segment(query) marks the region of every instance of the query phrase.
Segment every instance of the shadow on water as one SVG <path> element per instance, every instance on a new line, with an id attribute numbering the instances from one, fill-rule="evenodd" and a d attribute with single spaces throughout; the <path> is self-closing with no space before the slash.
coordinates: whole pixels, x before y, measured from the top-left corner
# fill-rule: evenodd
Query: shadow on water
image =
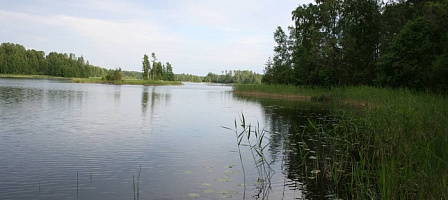
<path id="1" fill-rule="evenodd" d="M 241 100 L 246 101 L 254 101 L 259 103 L 263 106 L 265 111 L 266 131 L 269 132 L 269 146 L 268 150 L 271 162 L 277 162 L 281 163 L 281 169 L 282 173 L 285 178 L 283 186 L 283 191 L 298 191 L 293 194 L 300 194 L 298 199 L 331 199 L 348 198 L 349 194 L 346 188 L 355 187 L 350 185 L 351 167 L 359 161 L 356 149 L 359 148 L 359 141 L 348 141 L 347 133 L 351 134 L 361 130 L 354 121 L 335 115 L 330 110 L 333 108 L 329 105 L 307 101 L 292 101 L 265 99 L 259 99 L 248 97 L 236 97 Z"/>

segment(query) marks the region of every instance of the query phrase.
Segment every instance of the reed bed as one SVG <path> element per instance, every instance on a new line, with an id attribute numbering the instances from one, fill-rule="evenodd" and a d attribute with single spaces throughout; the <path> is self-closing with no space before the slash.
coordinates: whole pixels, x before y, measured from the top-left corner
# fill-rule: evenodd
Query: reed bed
<path id="1" fill-rule="evenodd" d="M 178 81 L 154 81 L 150 80 L 134 79 L 124 79 L 121 81 L 107 81 L 100 77 L 92 77 L 88 78 L 73 78 L 72 81 L 74 83 L 90 83 L 107 84 L 126 85 L 142 85 L 153 86 L 172 85 L 181 85 L 182 83 Z"/>
<path id="2" fill-rule="evenodd" d="M 317 170 L 310 174 L 316 178 L 325 176 L 332 181 L 331 188 L 340 198 L 361 199 L 448 199 L 448 100 L 446 96 L 413 91 L 408 89 L 378 88 L 366 86 L 322 88 L 269 85 L 235 85 L 234 91 L 244 91 L 304 95 L 314 96 L 316 100 L 324 96 L 326 106 L 333 104 L 333 111 L 337 117 L 326 123 L 310 120 L 306 126 L 297 129 L 303 136 L 295 139 L 298 144 L 297 149 L 309 164 L 315 163 L 306 169 Z M 311 142 L 318 142 L 327 144 L 324 148 L 331 148 L 340 153 L 329 153 L 325 150 L 311 150 L 306 140 L 311 138 Z M 342 101 L 354 105 L 360 105 L 353 109 L 353 107 L 340 106 Z M 309 151 L 316 154 L 311 155 Z"/>

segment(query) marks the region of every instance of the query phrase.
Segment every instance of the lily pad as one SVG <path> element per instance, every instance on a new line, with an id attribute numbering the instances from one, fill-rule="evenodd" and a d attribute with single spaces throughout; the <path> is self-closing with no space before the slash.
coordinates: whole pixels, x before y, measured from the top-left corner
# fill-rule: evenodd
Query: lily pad
<path id="1" fill-rule="evenodd" d="M 237 174 L 241 172 L 237 170 L 225 170 L 224 173 L 226 176 L 229 176 L 233 174 Z"/>
<path id="2" fill-rule="evenodd" d="M 235 179 L 232 179 L 228 176 L 222 176 L 222 177 L 215 179 L 215 181 L 220 182 L 230 182 L 234 180 Z"/>
<path id="3" fill-rule="evenodd" d="M 215 192 L 213 189 L 208 189 L 203 191 L 205 192 L 203 193 L 207 194 L 211 194 Z"/>
<path id="4" fill-rule="evenodd" d="M 220 193 L 224 195 L 225 194 L 235 195 L 239 193 L 237 191 L 229 190 L 231 191 L 227 190 L 221 190 Z"/>
<path id="5" fill-rule="evenodd" d="M 189 193 L 188 196 L 196 198 L 200 196 L 200 194 L 196 193 Z"/>
<path id="6" fill-rule="evenodd" d="M 208 187 L 212 185 L 213 184 L 207 183 L 202 183 L 203 186 L 207 186 Z"/>
<path id="7" fill-rule="evenodd" d="M 255 181 L 254 184 L 257 185 L 262 185 L 263 183 L 263 181 Z"/>

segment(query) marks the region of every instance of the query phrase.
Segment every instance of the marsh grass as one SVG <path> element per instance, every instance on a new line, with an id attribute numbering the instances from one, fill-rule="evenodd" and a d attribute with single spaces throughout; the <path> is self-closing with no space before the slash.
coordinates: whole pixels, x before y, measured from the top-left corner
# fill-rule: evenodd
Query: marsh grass
<path id="1" fill-rule="evenodd" d="M 154 81 L 150 80 L 134 79 L 124 79 L 120 81 L 108 81 L 100 77 L 92 77 L 88 78 L 73 78 L 72 81 L 74 83 L 90 83 L 107 84 L 126 85 L 149 85 L 153 86 L 172 85 L 181 85 L 182 83 L 178 81 Z"/>
<path id="2" fill-rule="evenodd" d="M 333 112 L 339 116 L 336 125 L 328 126 L 320 126 L 320 122 L 312 121 L 307 125 L 304 135 L 320 135 L 319 141 L 330 142 L 333 149 L 337 149 L 341 154 L 333 154 L 327 165 L 323 165 L 326 155 L 313 155 L 319 162 L 315 162 L 319 167 L 320 172 L 315 175 L 331 174 L 330 178 L 333 180 L 332 189 L 346 198 L 367 199 L 448 199 L 448 98 L 443 95 L 431 94 L 404 89 L 377 88 L 368 86 L 338 87 L 329 89 L 286 86 L 275 86 L 263 85 L 259 86 L 243 85 L 235 85 L 234 91 L 252 91 L 274 93 L 304 95 L 319 97 L 323 95 L 329 99 L 325 104 L 334 104 Z M 302 156 L 307 157 L 311 156 L 306 147 L 301 147 Z M 353 107 L 340 106 L 342 102 L 348 102 L 352 105 L 361 105 Z M 307 163 L 313 163 L 313 160 L 307 159 Z"/>

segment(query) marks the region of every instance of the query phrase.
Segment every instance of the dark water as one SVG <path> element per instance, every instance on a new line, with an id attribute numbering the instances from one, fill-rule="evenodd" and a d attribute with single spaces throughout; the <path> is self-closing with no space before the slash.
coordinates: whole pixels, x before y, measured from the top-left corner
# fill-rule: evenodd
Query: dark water
<path id="1" fill-rule="evenodd" d="M 290 150 L 285 148 L 284 140 L 295 131 L 292 124 L 306 123 L 306 115 L 324 112 L 299 102 L 290 102 L 286 105 L 280 101 L 267 101 L 251 100 L 234 96 L 230 86 L 186 83 L 181 86 L 124 86 L 89 84 L 76 84 L 50 80 L 0 79 L 0 199 L 133 199 L 137 197 L 141 199 L 262 199 L 300 199 L 307 190 L 307 183 L 301 182 L 294 170 L 295 163 L 300 161 L 289 158 Z M 272 169 L 269 185 L 257 183 L 258 173 L 248 148 L 241 148 L 245 173 L 244 177 L 238 153 L 235 133 L 221 126 L 233 128 L 235 119 L 239 121 L 242 112 L 246 121 L 269 131 L 265 142 L 271 142 L 265 150 L 265 155 Z"/>

